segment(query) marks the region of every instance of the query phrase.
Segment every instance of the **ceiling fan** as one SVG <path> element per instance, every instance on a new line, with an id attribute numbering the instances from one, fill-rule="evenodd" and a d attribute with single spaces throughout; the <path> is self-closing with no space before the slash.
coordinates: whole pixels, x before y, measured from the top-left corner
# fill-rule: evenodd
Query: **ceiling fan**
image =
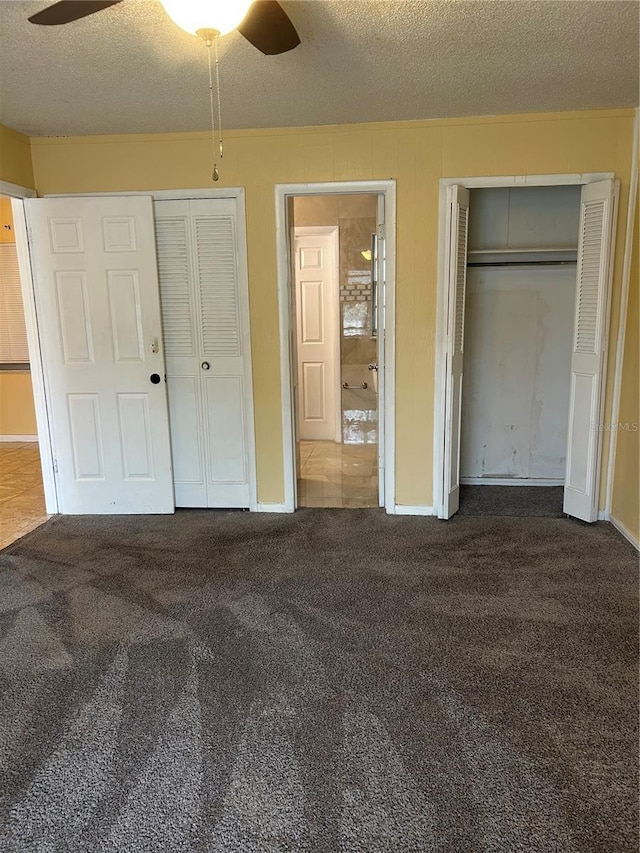
<path id="1" fill-rule="evenodd" d="M 265 55 L 273 55 L 290 51 L 300 44 L 300 39 L 288 16 L 277 0 L 253 0 L 245 17 L 235 28 L 253 45 Z M 60 0 L 28 18 L 29 22 L 40 25 L 56 25 L 67 24 L 122 2 L 122 0 Z"/>

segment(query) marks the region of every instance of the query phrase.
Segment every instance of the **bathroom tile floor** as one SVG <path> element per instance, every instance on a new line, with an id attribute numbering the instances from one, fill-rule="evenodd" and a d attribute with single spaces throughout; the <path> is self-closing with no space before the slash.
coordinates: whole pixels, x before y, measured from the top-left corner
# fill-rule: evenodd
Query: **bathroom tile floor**
<path id="1" fill-rule="evenodd" d="M 347 508 L 370 507 L 378 507 L 378 501 L 377 444 L 339 444 L 329 441 L 299 441 L 299 452 L 298 505 L 302 507 L 343 507 Z"/>
<path id="2" fill-rule="evenodd" d="M 45 511 L 38 442 L 0 442 L 0 548 L 3 548 L 43 523 L 49 517 Z"/>
<path id="3" fill-rule="evenodd" d="M 323 441 L 300 441 L 300 477 L 298 481 L 298 506 L 319 507 L 341 507 L 350 508 L 378 506 L 377 444 L 352 445 Z M 37 527 L 49 518 L 45 511 L 38 443 L 0 442 L 0 548 L 4 548 L 14 541 Z"/>

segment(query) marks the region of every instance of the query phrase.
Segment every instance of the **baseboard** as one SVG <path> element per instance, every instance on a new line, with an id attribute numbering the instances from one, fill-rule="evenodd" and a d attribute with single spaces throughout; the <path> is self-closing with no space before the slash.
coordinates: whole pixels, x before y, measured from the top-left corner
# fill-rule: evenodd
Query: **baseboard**
<path id="1" fill-rule="evenodd" d="M 618 532 L 632 544 L 636 550 L 640 551 L 640 541 L 619 521 L 612 516 L 610 516 L 609 521 L 618 531 Z"/>
<path id="2" fill-rule="evenodd" d="M 407 505 L 399 505 L 395 504 L 388 514 L 423 516 L 431 516 L 435 515 L 433 506 Z"/>
<path id="3" fill-rule="evenodd" d="M 293 510 L 287 508 L 285 504 L 268 503 L 258 502 L 256 509 L 257 512 L 272 513 L 289 513 L 293 511 Z"/>
<path id="4" fill-rule="evenodd" d="M 564 479 L 530 478 L 466 477 L 461 477 L 460 480 L 461 485 L 512 486 L 564 486 Z"/>
<path id="5" fill-rule="evenodd" d="M 0 435 L 0 442 L 18 442 L 22 443 L 29 442 L 38 442 L 38 434 L 35 435 Z"/>

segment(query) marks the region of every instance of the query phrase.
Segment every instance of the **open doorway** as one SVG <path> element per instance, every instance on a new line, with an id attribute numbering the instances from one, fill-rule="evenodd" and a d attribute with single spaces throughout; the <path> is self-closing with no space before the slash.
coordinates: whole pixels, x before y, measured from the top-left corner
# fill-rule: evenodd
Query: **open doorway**
<path id="1" fill-rule="evenodd" d="M 434 478 L 434 502 L 440 518 L 448 518 L 458 511 L 465 482 L 493 486 L 526 486 L 527 498 L 521 511 L 489 514 L 547 514 L 547 510 L 535 513 L 525 505 L 534 494 L 528 487 L 557 484 L 562 490 L 561 508 L 550 514 L 565 514 L 590 522 L 598 518 L 598 492 L 602 437 L 597 426 L 602 421 L 618 184 L 613 175 L 559 175 L 555 176 L 470 179 L 442 179 L 441 186 L 440 252 Z M 476 195 L 475 189 L 510 187 L 494 214 L 484 216 L 487 233 L 478 234 L 483 206 L 500 199 L 500 194 Z M 470 242 L 472 204 L 479 204 L 477 246 Z M 507 503 L 517 495 L 502 494 Z M 485 285 L 484 302 L 477 298 Z"/>
<path id="2" fill-rule="evenodd" d="M 460 468 L 460 515 L 488 514 L 562 516 L 569 407 L 573 324 L 581 187 L 575 186 L 480 188 L 470 190 L 465 310 Z"/>
<path id="3" fill-rule="evenodd" d="M 395 513 L 395 342 L 394 338 L 395 278 L 395 182 L 390 180 L 276 185 L 276 203 L 284 477 L 285 493 L 281 511 L 293 511 L 299 506 L 382 507 Z"/>
<path id="4" fill-rule="evenodd" d="M 47 519 L 30 366 L 30 360 L 26 329 L 11 199 L 1 194 L 0 199 L 0 549 L 24 535 Z"/>
<path id="5" fill-rule="evenodd" d="M 379 503 L 378 463 L 378 350 L 376 308 L 376 257 L 378 196 L 371 194 L 299 196 L 293 198 L 293 241 L 295 348 L 296 377 L 295 386 L 297 494 L 299 506 L 352 507 L 377 507 Z"/>

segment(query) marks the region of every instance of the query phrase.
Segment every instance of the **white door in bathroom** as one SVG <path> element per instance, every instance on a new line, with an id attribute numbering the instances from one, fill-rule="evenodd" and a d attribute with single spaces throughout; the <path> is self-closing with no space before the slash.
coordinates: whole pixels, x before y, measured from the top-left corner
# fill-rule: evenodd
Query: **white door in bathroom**
<path id="1" fill-rule="evenodd" d="M 294 233 L 297 366 L 297 435 L 300 440 L 341 440 L 340 382 L 338 226 L 296 228 Z"/>

